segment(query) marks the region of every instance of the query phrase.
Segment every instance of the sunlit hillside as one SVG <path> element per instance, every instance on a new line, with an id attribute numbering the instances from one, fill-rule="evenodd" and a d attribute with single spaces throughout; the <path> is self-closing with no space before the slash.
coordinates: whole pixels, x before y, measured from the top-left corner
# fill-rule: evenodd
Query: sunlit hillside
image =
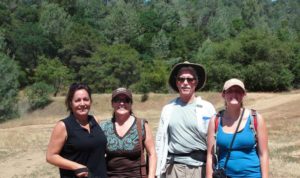
<path id="1" fill-rule="evenodd" d="M 50 105 L 43 109 L 35 111 L 30 113 L 26 112 L 26 101 L 21 102 L 20 106 L 23 114 L 20 118 L 0 124 L 0 156 L 1 178 L 54 178 L 58 177 L 58 169 L 45 161 L 45 153 L 51 131 L 55 123 L 66 116 L 67 114 L 64 104 L 64 97 L 55 97 Z M 274 178 L 289 177 L 300 177 L 300 172 L 298 168 L 300 163 L 300 143 L 299 138 L 300 134 L 300 112 L 299 108 L 300 100 L 300 90 L 296 91 L 281 93 L 248 93 L 245 104 L 248 107 L 257 109 L 266 119 L 269 132 L 270 166 L 270 177 Z M 162 106 L 177 95 L 175 94 L 149 94 L 149 99 L 145 102 L 141 102 L 141 95 L 134 95 L 134 102 L 133 106 L 134 112 L 138 117 L 147 118 L 155 134 L 160 113 Z M 110 118 L 112 110 L 110 104 L 110 94 L 105 94 L 101 95 L 97 94 L 93 96 L 93 107 L 91 113 L 95 115 L 97 119 L 101 120 Z M 219 109 L 223 107 L 223 102 L 219 93 L 208 93 L 199 93 L 202 97 L 210 101 Z"/>

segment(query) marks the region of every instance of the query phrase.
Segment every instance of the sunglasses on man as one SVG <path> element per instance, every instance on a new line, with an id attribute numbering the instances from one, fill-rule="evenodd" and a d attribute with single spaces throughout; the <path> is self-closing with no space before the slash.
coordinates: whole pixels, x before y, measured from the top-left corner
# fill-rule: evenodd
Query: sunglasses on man
<path id="1" fill-rule="evenodd" d="M 184 83 L 186 81 L 189 83 L 191 83 L 195 81 L 195 78 L 183 77 L 178 77 L 176 80 L 181 83 Z"/>

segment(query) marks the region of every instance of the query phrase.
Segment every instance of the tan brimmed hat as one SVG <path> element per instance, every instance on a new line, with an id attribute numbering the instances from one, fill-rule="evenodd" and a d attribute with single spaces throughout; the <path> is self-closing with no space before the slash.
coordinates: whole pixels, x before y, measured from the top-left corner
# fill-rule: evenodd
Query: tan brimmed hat
<path id="1" fill-rule="evenodd" d="M 121 94 L 124 94 L 125 95 L 132 100 L 132 92 L 130 90 L 123 87 L 119 88 L 118 88 L 112 92 L 112 99 L 113 99 L 117 96 Z"/>
<path id="2" fill-rule="evenodd" d="M 243 82 L 240 80 L 236 78 L 232 78 L 232 79 L 227 80 L 224 85 L 223 87 L 223 91 L 225 91 L 229 89 L 230 87 L 234 86 L 238 86 L 243 89 L 244 92 L 246 92 L 246 90 Z"/>
<path id="3" fill-rule="evenodd" d="M 178 74 L 178 71 L 183 67 L 192 67 L 196 71 L 198 80 L 198 83 L 195 89 L 195 91 L 199 90 L 200 89 L 204 86 L 206 79 L 206 75 L 205 70 L 203 66 L 199 64 L 191 63 L 187 61 L 184 61 L 186 62 L 176 64 L 173 68 L 170 74 L 169 80 L 169 84 L 172 89 L 177 92 L 179 92 L 179 91 L 176 84 L 176 78 Z"/>

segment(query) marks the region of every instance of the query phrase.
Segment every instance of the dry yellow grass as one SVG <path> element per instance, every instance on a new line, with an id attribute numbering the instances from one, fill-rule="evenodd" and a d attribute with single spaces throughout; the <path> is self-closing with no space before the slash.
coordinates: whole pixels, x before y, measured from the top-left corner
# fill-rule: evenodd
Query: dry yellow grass
<path id="1" fill-rule="evenodd" d="M 51 131 L 55 123 L 67 115 L 64 104 L 64 97 L 55 97 L 50 105 L 44 109 L 29 113 L 24 112 L 21 118 L 13 120 L 0 124 L 0 163 L 1 171 L 0 178 L 30 178 L 38 177 L 53 178 L 58 177 L 58 169 L 45 161 L 45 153 Z M 296 91 L 281 93 L 249 93 L 246 98 L 245 105 L 248 107 L 257 109 L 263 115 L 266 120 L 269 131 L 270 171 L 270 177 L 274 178 L 289 177 L 300 177 L 300 170 L 298 169 L 300 161 L 300 143 L 299 138 L 300 134 L 300 112 L 299 108 L 300 100 L 300 90 Z M 148 120 L 155 134 L 160 114 L 161 108 L 172 99 L 178 95 L 175 94 L 150 94 L 147 102 L 140 102 L 141 95 L 135 95 L 133 108 L 134 112 L 137 116 Z M 93 97 L 93 106 L 91 112 L 97 119 L 102 120 L 110 118 L 112 111 L 110 104 L 110 94 L 95 94 Z M 204 92 L 199 94 L 204 98 L 212 102 L 218 110 L 223 107 L 223 102 L 219 93 Z M 23 101 L 21 107 L 27 105 Z"/>

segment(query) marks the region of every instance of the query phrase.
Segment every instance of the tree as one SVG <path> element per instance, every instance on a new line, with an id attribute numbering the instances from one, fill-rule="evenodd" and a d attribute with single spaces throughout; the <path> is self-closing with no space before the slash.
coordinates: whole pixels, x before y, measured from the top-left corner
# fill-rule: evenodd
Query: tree
<path id="1" fill-rule="evenodd" d="M 15 56 L 15 60 L 18 61 L 21 68 L 26 74 L 27 81 L 21 81 L 21 86 L 24 86 L 32 82 L 31 79 L 34 73 L 34 69 L 35 69 L 38 63 L 38 56 L 43 55 L 50 56 L 55 50 L 53 44 L 50 39 L 49 39 L 44 35 L 42 30 L 37 23 L 28 22 L 23 24 L 8 32 L 8 47 L 11 51 L 10 55 Z"/>
<path id="2" fill-rule="evenodd" d="M 61 38 L 61 35 L 63 35 L 65 30 L 70 24 L 71 23 L 70 20 L 69 16 L 64 10 L 64 9 L 59 6 L 57 5 L 59 4 L 51 4 L 45 3 L 42 8 L 41 14 L 40 15 L 39 24 L 40 26 L 43 30 L 45 34 L 50 36 L 52 37 Z"/>
<path id="3" fill-rule="evenodd" d="M 15 61 L 4 54 L 0 52 L 0 74 L 1 78 L 0 83 L 0 114 L 0 121 L 3 121 L 11 118 L 17 116 L 17 101 L 19 82 L 18 83 L 19 71 L 18 66 L 16 62 Z"/>
<path id="4" fill-rule="evenodd" d="M 89 59 L 97 48 L 97 46 L 100 46 L 102 42 L 102 38 L 100 34 L 88 24 L 72 23 L 71 24 L 71 25 L 65 32 L 60 40 L 61 44 L 62 42 L 62 47 L 59 49 L 58 54 L 63 63 L 65 64 L 76 73 L 79 72 L 81 66 L 85 66 L 89 63 Z M 74 79 L 79 79 L 77 75 Z"/>
<path id="5" fill-rule="evenodd" d="M 42 108 L 48 105 L 51 101 L 50 96 L 49 96 L 52 91 L 53 93 L 53 88 L 49 85 L 43 82 L 37 82 L 32 85 L 25 88 L 25 94 L 28 100 L 30 106 L 30 110 L 34 110 L 40 108 Z"/>
<path id="6" fill-rule="evenodd" d="M 203 34 L 199 31 L 197 31 L 194 27 L 190 26 L 186 27 L 184 27 L 177 29 L 170 33 L 171 38 L 170 43 L 170 48 L 171 54 L 169 54 L 173 57 L 182 57 L 186 59 L 189 59 L 193 58 L 199 47 L 200 47 L 203 40 Z"/>
<path id="7" fill-rule="evenodd" d="M 270 33 L 255 29 L 251 30 L 248 30 L 241 33 L 235 38 L 226 40 L 221 43 L 216 43 L 207 41 L 200 49 L 198 55 L 198 62 L 204 64 L 208 72 L 208 78 L 214 80 L 208 80 L 206 89 L 218 89 L 222 83 L 229 78 L 236 77 L 244 79 L 245 83 L 249 83 L 248 88 L 251 91 L 281 91 L 291 89 L 295 74 L 292 71 L 294 64 L 292 64 L 293 52 L 289 45 L 281 42 Z"/>
<path id="8" fill-rule="evenodd" d="M 166 63 L 164 61 L 155 59 L 157 60 L 155 60 L 149 63 L 144 64 L 143 68 L 145 69 L 141 72 L 141 77 L 139 81 L 140 82 L 138 82 L 132 86 L 135 91 L 145 94 L 149 92 L 160 92 L 162 93 L 167 91 L 167 86 L 166 82 L 169 74 Z"/>
<path id="9" fill-rule="evenodd" d="M 107 39 L 110 43 L 115 43 L 119 44 L 126 43 L 130 43 L 131 40 L 136 38 L 138 35 L 140 27 L 139 28 L 139 23 L 138 15 L 134 9 L 131 4 L 127 4 L 123 1 L 117 1 L 115 6 L 110 10 L 110 14 L 105 18 L 105 22 L 106 28 L 104 29 L 104 33 Z"/>
<path id="10" fill-rule="evenodd" d="M 7 9 L 7 5 L 2 2 L 0 2 L 0 26 L 6 26 L 10 25 L 11 21 L 11 15 L 8 8 Z"/>
<path id="11" fill-rule="evenodd" d="M 165 32 L 161 30 L 153 39 L 151 45 L 151 50 L 155 57 L 160 58 L 164 58 L 168 56 L 170 52 L 169 47 L 169 41 L 170 41 L 167 37 Z"/>
<path id="12" fill-rule="evenodd" d="M 79 74 L 82 80 L 90 85 L 92 89 L 96 92 L 111 92 L 115 88 L 122 86 L 127 87 L 127 88 L 138 81 L 139 79 L 141 67 L 140 62 L 138 59 L 138 55 L 137 51 L 131 48 L 127 45 L 123 45 L 117 44 L 118 45 L 107 46 L 103 46 L 95 52 L 89 64 L 86 66 L 81 67 Z"/>
<path id="13" fill-rule="evenodd" d="M 73 76 L 72 73 L 69 68 L 62 64 L 60 60 L 58 58 L 52 59 L 48 59 L 45 57 L 41 57 L 40 60 L 41 61 L 37 67 L 35 71 L 34 79 L 35 77 L 35 82 L 42 82 L 46 83 L 53 88 L 54 88 L 54 96 L 56 96 L 60 90 L 69 85 L 70 81 L 71 81 Z"/>

